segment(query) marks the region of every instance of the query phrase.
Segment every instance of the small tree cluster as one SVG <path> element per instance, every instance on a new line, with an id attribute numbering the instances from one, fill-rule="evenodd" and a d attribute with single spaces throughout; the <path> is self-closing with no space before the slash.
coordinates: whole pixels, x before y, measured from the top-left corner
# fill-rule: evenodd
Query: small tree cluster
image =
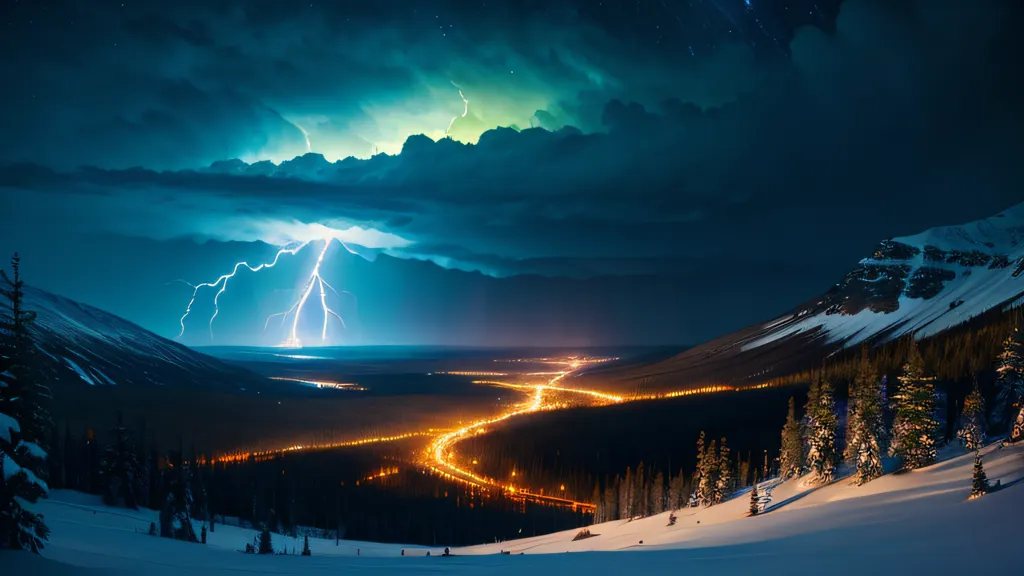
<path id="1" fill-rule="evenodd" d="M 705 446 L 705 433 L 701 431 L 698 441 L 698 458 L 694 481 L 696 488 L 694 499 L 697 505 L 704 506 L 711 506 L 719 503 L 732 493 L 734 482 L 731 470 L 730 451 L 726 443 L 726 439 L 722 438 L 719 445 L 713 440 Z"/>
<path id="2" fill-rule="evenodd" d="M 683 496 L 685 492 L 685 478 L 682 473 L 668 480 L 667 488 L 665 475 L 659 470 L 652 474 L 645 472 L 645 467 L 642 462 L 635 470 L 627 468 L 625 475 L 606 479 L 603 488 L 600 483 L 595 485 L 592 498 L 596 506 L 593 522 L 598 523 L 622 519 L 623 520 L 654 515 L 669 510 L 675 510 L 683 505 Z"/>

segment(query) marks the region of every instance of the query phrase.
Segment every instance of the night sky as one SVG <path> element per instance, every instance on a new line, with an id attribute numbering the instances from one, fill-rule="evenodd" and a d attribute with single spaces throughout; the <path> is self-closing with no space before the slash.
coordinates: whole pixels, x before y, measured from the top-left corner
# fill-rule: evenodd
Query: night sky
<path id="1" fill-rule="evenodd" d="M 126 317 L 164 336 L 175 337 L 194 283 L 214 280 L 242 259 L 254 265 L 272 260 L 279 245 L 331 236 L 347 241 L 355 255 L 335 245 L 322 262 L 322 277 L 340 292 L 327 297 L 348 326 L 330 325 L 330 344 L 586 345 L 695 343 L 778 314 L 826 290 L 884 238 L 985 217 L 1024 199 L 1024 81 L 1024 3 L 1013 0 L 737 0 L 241 1 L 54 2 L 10 0 L 0 10 L 0 251 L 21 253 L 27 282 Z M 301 293 L 320 249 L 315 243 L 267 271 L 239 273 L 222 296 L 212 338 L 207 325 L 216 288 L 200 292 L 181 341 L 190 344 L 276 344 L 282 332 L 264 329 L 266 315 L 287 309 Z M 321 320 L 313 313 L 301 319 L 303 342 L 313 343 Z M 265 162 L 285 163 L 273 173 Z"/>

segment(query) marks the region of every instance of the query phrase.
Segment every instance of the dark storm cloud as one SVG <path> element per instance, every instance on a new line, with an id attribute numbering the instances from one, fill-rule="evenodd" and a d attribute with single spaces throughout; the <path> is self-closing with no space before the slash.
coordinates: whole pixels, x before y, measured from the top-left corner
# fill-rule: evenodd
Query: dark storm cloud
<path id="1" fill-rule="evenodd" d="M 37 162 L 62 167 L 85 165 L 124 168 L 138 165 L 162 169 L 193 168 L 229 158 L 282 160 L 306 152 L 306 132 L 313 150 L 334 158 L 368 155 L 374 148 L 395 153 L 409 134 L 425 133 L 437 139 L 463 107 L 453 82 L 464 88 L 471 101 L 471 113 L 454 124 L 452 135 L 469 142 L 496 125 L 528 127 L 538 109 L 544 126 L 557 128 L 568 123 L 586 129 L 598 127 L 603 104 L 616 96 L 650 103 L 674 94 L 706 105 L 728 101 L 757 78 L 749 54 L 726 41 L 705 60 L 683 63 L 658 51 L 649 30 L 624 36 L 611 33 L 578 13 L 589 4 L 572 0 L 542 3 L 496 0 L 480 5 L 457 2 L 330 2 L 311 4 L 236 1 L 219 2 L 133 3 L 55 3 L 19 17 L 0 39 L 6 57 L 0 61 L 0 74 L 7 79 L 0 114 L 0 130 L 13 136 L 0 147 L 0 160 Z"/>
<path id="2" fill-rule="evenodd" d="M 697 277 L 725 268 L 782 274 L 800 265 L 815 268 L 825 285 L 884 237 L 986 216 L 1021 199 L 1021 87 L 1011 79 L 1022 63 L 1011 24 L 1020 6 L 926 0 L 895 11 L 887 3 L 864 0 L 845 4 L 834 35 L 807 28 L 796 35 L 788 62 L 767 64 L 738 98 L 704 110 L 690 102 L 684 89 L 655 107 L 604 99 L 599 109 L 579 84 L 544 85 L 591 112 L 571 114 L 596 116 L 601 132 L 498 129 L 483 133 L 476 145 L 416 136 L 406 139 L 401 155 L 331 163 L 311 154 L 280 165 L 224 163 L 205 171 L 85 170 L 62 177 L 22 166 L 3 173 L 8 186 L 50 191 L 33 197 L 42 214 L 60 210 L 52 194 L 81 191 L 111 199 L 88 225 L 151 237 L 190 235 L 227 240 L 282 240 L 272 232 L 276 221 L 362 226 L 398 235 L 412 244 L 389 249 L 392 254 L 495 275 L 534 273 L 557 275 L 669 272 Z M 302 37 L 282 33 L 258 44 L 255 31 L 214 24 L 184 24 L 171 20 L 136 25 L 155 49 L 218 46 L 222 59 L 192 63 L 208 78 L 221 77 L 269 100 L 293 95 L 348 97 L 370 77 L 397 101 L 412 102 L 425 84 L 414 85 L 432 65 L 424 57 L 411 66 L 390 46 L 409 41 L 408 31 L 393 30 L 377 38 L 355 32 L 348 60 L 317 42 L 338 19 L 315 26 Z M 506 50 L 513 42 L 507 38 L 479 45 L 456 65 L 482 71 L 484 61 L 520 58 L 539 66 L 540 52 Z M 550 54 L 546 69 L 563 75 L 613 69 L 625 63 L 623 56 L 592 66 L 580 61 L 582 50 Z M 165 110 L 142 116 L 154 130 L 148 135 L 202 150 L 216 140 L 190 141 Z M 255 132 L 235 132 L 233 143 L 248 146 L 282 119 L 254 103 L 247 113 Z M 212 21 L 243 20 L 257 31 L 277 20 L 224 5 L 210 8 Z M 746 67 L 750 56 L 739 53 L 715 63 L 712 76 L 724 78 Z M 178 86 L 190 111 L 215 93 Z M 240 118 L 213 105 L 210 120 Z M 224 48 L 225 30 L 248 38 Z M 556 114 L 539 114 L 542 124 L 557 128 Z M 265 62 L 267 74 L 245 68 L 245 63 Z M 349 83 L 326 80 L 341 73 L 353 74 Z M 589 31 L 577 32 L 574 41 L 586 43 Z M 367 65 L 374 52 L 381 58 L 377 67 Z M 316 69 L 332 58 L 337 69 Z M 89 201 L 71 202 L 77 211 Z"/>

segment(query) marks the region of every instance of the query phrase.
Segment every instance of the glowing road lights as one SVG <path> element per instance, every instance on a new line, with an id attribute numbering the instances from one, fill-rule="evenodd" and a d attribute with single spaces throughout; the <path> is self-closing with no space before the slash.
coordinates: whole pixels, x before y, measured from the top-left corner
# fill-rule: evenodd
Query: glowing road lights
<path id="1" fill-rule="evenodd" d="M 328 329 L 331 317 L 335 317 L 344 329 L 346 324 L 340 315 L 328 305 L 327 290 L 341 296 L 321 275 L 321 268 L 325 257 L 334 240 L 351 253 L 353 251 L 340 240 L 331 236 L 317 241 L 308 241 L 281 248 L 271 262 L 253 266 L 244 261 L 236 263 L 230 273 L 222 275 L 214 281 L 195 285 L 185 282 L 194 289 L 191 297 L 179 321 L 180 327 L 178 338 L 183 337 L 185 330 L 185 322 L 191 312 L 201 288 L 217 288 L 213 301 L 214 310 L 209 321 L 210 335 L 213 339 L 213 322 L 219 314 L 219 299 L 227 289 L 228 281 L 232 278 L 243 268 L 255 272 L 274 267 L 280 260 L 283 255 L 295 255 L 311 243 L 322 242 L 322 246 L 314 266 L 303 287 L 300 297 L 288 310 L 270 315 L 266 320 L 264 330 L 268 328 L 271 319 L 280 317 L 283 324 L 291 317 L 291 325 L 283 346 L 294 348 L 302 347 L 299 335 L 299 324 L 303 310 L 315 288 L 318 292 L 320 306 L 323 313 L 323 320 L 321 330 L 321 342 L 327 342 Z"/>

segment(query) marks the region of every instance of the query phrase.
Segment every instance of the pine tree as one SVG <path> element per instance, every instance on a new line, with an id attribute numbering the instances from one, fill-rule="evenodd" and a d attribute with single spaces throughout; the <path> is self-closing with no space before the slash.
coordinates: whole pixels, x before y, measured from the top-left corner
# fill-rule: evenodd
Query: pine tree
<path id="1" fill-rule="evenodd" d="M 824 484 L 830 483 L 834 478 L 837 457 L 835 443 L 837 421 L 831 384 L 822 377 L 813 390 L 808 403 L 807 410 L 809 427 L 807 465 L 817 482 Z"/>
<path id="2" fill-rule="evenodd" d="M 983 445 L 986 438 L 986 430 L 984 402 L 976 381 L 973 390 L 965 399 L 958 436 L 964 447 L 971 451 L 978 451 Z"/>
<path id="3" fill-rule="evenodd" d="M 733 477 L 731 467 L 730 450 L 726 443 L 726 438 L 722 437 L 720 441 L 716 483 L 713 495 L 713 503 L 717 504 L 721 502 L 733 492 Z"/>
<path id="4" fill-rule="evenodd" d="M 6 388 L 0 400 L 0 411 L 8 414 L 19 422 L 21 429 L 20 436 L 22 441 L 31 443 L 46 452 L 51 435 L 52 422 L 47 408 L 51 400 L 51 393 L 45 382 L 45 374 L 38 368 L 40 352 L 33 341 L 31 329 L 37 314 L 24 308 L 24 283 L 20 275 L 20 258 L 16 252 L 11 259 L 12 275 L 8 276 L 5 270 L 0 269 L 0 293 L 2 300 L 0 318 L 0 359 L 4 359 L 5 367 L 0 376 L 0 387 Z M 41 461 L 32 465 L 32 469 L 39 478 L 45 479 L 46 466 Z"/>
<path id="5" fill-rule="evenodd" d="M 885 436 L 881 386 L 876 379 L 875 370 L 869 360 L 867 348 L 864 347 L 855 380 L 851 386 L 848 408 L 846 460 L 856 466 L 855 477 L 857 485 L 861 485 L 883 474 L 881 445 Z"/>
<path id="6" fill-rule="evenodd" d="M 717 484 L 717 475 L 719 463 L 716 442 L 711 440 L 701 461 L 700 480 L 698 484 L 698 503 L 702 506 L 710 506 L 716 503 L 715 495 Z"/>
<path id="7" fill-rule="evenodd" d="M 750 502 L 749 507 L 749 516 L 756 516 L 759 512 L 759 496 L 756 475 L 755 477 L 751 492 Z"/>
<path id="8" fill-rule="evenodd" d="M 591 498 L 592 503 L 595 505 L 594 522 L 595 524 L 603 522 L 606 514 L 606 506 L 604 500 L 603 502 L 602 493 L 599 483 L 595 483 Z"/>
<path id="9" fill-rule="evenodd" d="M 697 452 L 696 450 L 697 459 L 693 477 L 694 498 L 699 505 L 701 501 L 700 493 L 701 489 L 701 483 L 703 478 L 704 466 L 703 462 L 706 450 L 705 439 L 705 432 L 701 429 L 697 442 Z"/>
<path id="10" fill-rule="evenodd" d="M 257 553 L 262 555 L 273 554 L 274 552 L 272 541 L 271 533 L 268 527 L 264 527 L 258 537 L 258 542 Z"/>
<path id="11" fill-rule="evenodd" d="M 304 545 L 301 554 L 303 556 L 311 556 L 311 551 L 309 547 L 308 537 L 308 533 L 304 538 Z"/>
<path id="12" fill-rule="evenodd" d="M 1001 428 L 1018 410 L 1024 411 L 1024 345 L 1019 328 L 1004 340 L 1002 350 L 998 357 L 997 376 L 996 384 L 997 392 L 992 414 L 993 424 Z"/>
<path id="13" fill-rule="evenodd" d="M 192 522 L 191 512 L 193 503 L 191 488 L 191 475 L 188 462 L 182 458 L 180 451 L 169 459 L 167 475 L 167 492 L 161 512 L 161 536 L 191 542 L 197 541 Z"/>
<path id="14" fill-rule="evenodd" d="M 924 376 L 923 359 L 916 344 L 912 341 L 900 381 L 899 392 L 894 396 L 895 416 L 893 427 L 893 440 L 891 451 L 893 455 L 900 458 L 904 467 L 910 469 L 920 468 L 934 463 L 936 459 L 936 433 L 938 425 L 934 417 L 935 405 L 935 394 L 933 380 Z"/>
<path id="15" fill-rule="evenodd" d="M 982 461 L 980 456 L 980 452 L 975 452 L 975 458 L 972 487 L 972 490 L 969 498 L 972 499 L 980 497 L 984 495 L 988 492 L 988 484 L 987 477 L 984 471 Z"/>
<path id="16" fill-rule="evenodd" d="M 783 479 L 791 478 L 802 474 L 804 469 L 804 456 L 802 436 L 803 432 L 801 422 L 796 419 L 795 399 L 790 397 L 787 419 L 782 432 L 782 439 L 780 457 L 780 473 Z"/>
<path id="17" fill-rule="evenodd" d="M 26 549 L 38 554 L 50 532 L 41 515 L 34 512 L 28 507 L 47 495 L 48 487 L 44 479 L 46 452 L 38 442 L 43 440 L 46 429 L 40 424 L 49 420 L 39 394 L 38 373 L 32 369 L 34 346 L 31 340 L 30 324 L 36 319 L 34 314 L 23 309 L 23 282 L 20 277 L 19 259 L 16 253 L 12 259 L 13 281 L 0 269 L 0 275 L 7 286 L 0 291 L 6 301 L 0 311 L 0 548 Z"/>
<path id="18" fill-rule="evenodd" d="M 144 493 L 141 488 L 142 467 L 139 462 L 128 430 L 124 427 L 121 414 L 117 414 L 117 425 L 111 432 L 114 438 L 114 443 L 106 448 L 101 465 L 100 475 L 104 491 L 103 496 L 106 504 L 112 506 L 122 505 L 128 508 L 137 509 L 140 499 Z"/>

